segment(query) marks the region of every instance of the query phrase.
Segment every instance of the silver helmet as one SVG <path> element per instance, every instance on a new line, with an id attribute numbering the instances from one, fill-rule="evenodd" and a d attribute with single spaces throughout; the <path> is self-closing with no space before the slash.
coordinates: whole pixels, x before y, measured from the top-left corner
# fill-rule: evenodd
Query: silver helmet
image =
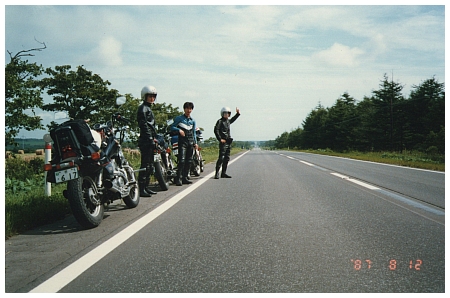
<path id="1" fill-rule="evenodd" d="M 157 93 L 156 88 L 152 86 L 148 85 L 149 86 L 144 86 L 141 91 L 141 99 L 144 100 L 145 100 L 146 93 L 147 94 L 154 94 L 156 97 Z"/>
<path id="2" fill-rule="evenodd" d="M 231 114 L 231 109 L 228 107 L 223 107 L 220 112 L 222 118 L 224 115 L 224 113 L 228 113 Z"/>

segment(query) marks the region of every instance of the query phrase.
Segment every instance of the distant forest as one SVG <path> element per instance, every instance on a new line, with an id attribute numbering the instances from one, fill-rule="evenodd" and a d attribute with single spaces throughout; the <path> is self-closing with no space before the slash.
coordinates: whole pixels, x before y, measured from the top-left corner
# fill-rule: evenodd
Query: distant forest
<path id="1" fill-rule="evenodd" d="M 379 90 L 373 91 L 371 97 L 366 97 L 361 101 L 357 101 L 346 92 L 338 99 L 332 107 L 326 108 L 319 103 L 317 107 L 310 112 L 300 127 L 289 132 L 285 132 L 272 141 L 266 142 L 265 146 L 276 148 L 321 149 L 330 149 L 334 151 L 347 151 L 356 150 L 365 152 L 372 151 L 416 151 L 445 154 L 445 93 L 444 84 L 437 81 L 434 77 L 425 81 L 419 85 L 414 85 L 408 99 L 401 94 L 403 86 L 398 83 L 391 82 L 385 74 Z"/>

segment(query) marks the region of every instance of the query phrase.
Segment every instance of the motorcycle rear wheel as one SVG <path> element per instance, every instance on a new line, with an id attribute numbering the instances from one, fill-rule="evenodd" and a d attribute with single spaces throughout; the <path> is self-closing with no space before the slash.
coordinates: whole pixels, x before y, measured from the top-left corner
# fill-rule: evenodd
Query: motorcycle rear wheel
<path id="1" fill-rule="evenodd" d="M 125 170 L 127 174 L 127 178 L 129 182 L 134 182 L 130 187 L 130 191 L 128 196 L 124 197 L 123 200 L 127 207 L 130 208 L 134 208 L 139 204 L 140 200 L 140 196 L 137 183 L 134 183 L 136 182 L 135 175 L 133 169 L 129 167 L 126 167 Z"/>
<path id="2" fill-rule="evenodd" d="M 73 214 L 78 223 L 83 227 L 87 229 L 97 227 L 102 221 L 104 213 L 104 207 L 100 200 L 96 185 L 92 178 L 88 176 L 81 176 L 76 179 L 68 181 L 67 188 L 67 198 Z"/>
<path id="3" fill-rule="evenodd" d="M 163 165 L 161 160 L 159 161 L 155 161 L 154 165 L 155 171 L 155 177 L 157 180 L 162 191 L 167 191 L 169 187 L 169 179 L 168 174 L 166 169 Z"/>

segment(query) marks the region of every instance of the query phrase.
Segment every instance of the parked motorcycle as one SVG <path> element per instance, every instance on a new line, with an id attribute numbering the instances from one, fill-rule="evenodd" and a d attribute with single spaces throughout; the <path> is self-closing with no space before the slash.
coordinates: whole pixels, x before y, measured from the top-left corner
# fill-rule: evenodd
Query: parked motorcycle
<path id="1" fill-rule="evenodd" d="M 197 149 L 194 149 L 191 166 L 190 170 L 190 174 L 196 176 L 200 176 L 200 173 L 204 171 L 204 161 L 201 152 L 201 148 L 199 145 L 203 140 L 202 132 L 198 127 L 196 130 L 196 134 L 197 142 L 198 146 Z"/>
<path id="2" fill-rule="evenodd" d="M 155 168 L 154 175 L 157 180 L 160 187 L 162 191 L 167 191 L 169 187 L 169 181 L 171 177 L 171 169 L 168 167 L 169 163 L 170 148 L 165 142 L 163 134 L 157 134 L 156 140 L 154 148 L 154 170 Z"/>
<path id="3" fill-rule="evenodd" d="M 106 125 L 95 124 L 92 131 L 85 120 L 70 120 L 51 130 L 49 135 L 44 136 L 48 142 L 53 140 L 54 156 L 50 163 L 44 166 L 44 170 L 47 171 L 46 180 L 52 183 L 67 183 L 67 188 L 63 193 L 68 200 L 73 214 L 78 223 L 85 228 L 93 228 L 98 226 L 103 218 L 105 205 L 121 198 L 128 208 L 135 208 L 139 203 L 140 199 L 139 190 L 134 170 L 124 156 L 121 146 L 126 132 L 129 128 L 126 124 L 130 122 L 118 113 L 114 113 Z M 117 104 L 124 104 L 123 99 L 119 98 Z"/>

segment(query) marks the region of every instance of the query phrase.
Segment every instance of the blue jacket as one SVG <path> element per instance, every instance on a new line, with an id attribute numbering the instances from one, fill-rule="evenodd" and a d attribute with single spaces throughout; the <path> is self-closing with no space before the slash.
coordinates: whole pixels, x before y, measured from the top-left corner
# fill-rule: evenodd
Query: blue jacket
<path id="1" fill-rule="evenodd" d="M 190 143 L 196 144 L 196 123 L 194 119 L 186 117 L 185 114 L 178 116 L 174 119 L 174 123 L 172 124 L 171 129 L 172 131 L 176 131 L 179 136 L 181 142 L 183 138 L 184 139 L 189 142 Z M 185 137 L 184 138 L 180 135 L 179 134 L 180 129 L 181 131 L 182 129 L 185 133 Z"/>

